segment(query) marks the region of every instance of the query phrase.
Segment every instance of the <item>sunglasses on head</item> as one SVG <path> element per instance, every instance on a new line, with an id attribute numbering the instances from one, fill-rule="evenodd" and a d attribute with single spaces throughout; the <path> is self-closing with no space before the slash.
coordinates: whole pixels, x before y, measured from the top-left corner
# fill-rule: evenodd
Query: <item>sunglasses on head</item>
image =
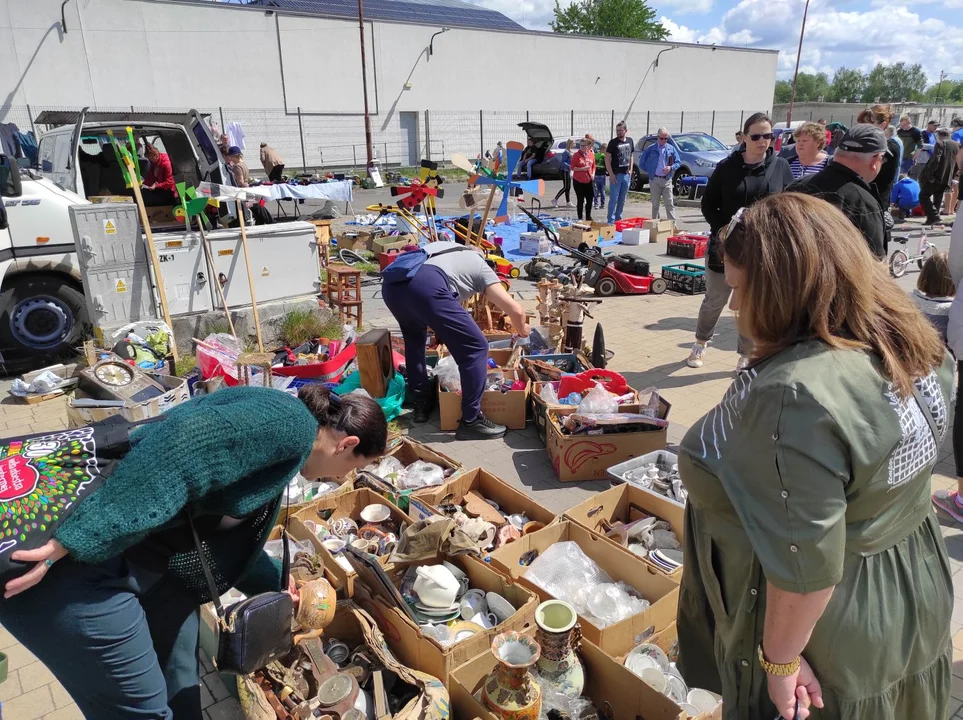
<path id="1" fill-rule="evenodd" d="M 753 134 L 747 135 L 751 140 L 755 142 L 762 139 L 769 140 L 773 140 L 773 133 L 769 133 L 759 134 Z"/>

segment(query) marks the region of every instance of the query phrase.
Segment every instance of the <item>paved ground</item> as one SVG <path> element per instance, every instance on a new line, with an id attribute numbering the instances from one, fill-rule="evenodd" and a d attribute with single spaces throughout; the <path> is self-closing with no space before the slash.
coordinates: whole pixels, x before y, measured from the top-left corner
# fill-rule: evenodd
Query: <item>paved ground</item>
<path id="1" fill-rule="evenodd" d="M 688 427 L 717 403 L 732 380 L 737 359 L 735 321 L 727 311 L 720 322 L 703 369 L 694 370 L 685 366 L 701 298 L 667 293 L 661 296 L 606 298 L 595 314 L 604 327 L 608 347 L 616 352 L 610 367 L 625 374 L 631 385 L 639 389 L 654 386 L 673 404 L 669 442 L 678 442 Z M 542 504 L 559 513 L 608 486 L 608 482 L 562 483 L 557 480 L 533 426 L 508 433 L 502 441 L 460 442 L 437 427 L 437 415 L 432 423 L 411 429 L 411 436 L 432 444 L 469 467 L 483 466 L 510 483 L 531 493 Z M 0 687 L 4 720 L 83 720 L 76 706 L 50 672 L 8 634 L 0 628 L 0 649 L 10 657 L 10 676 Z M 952 718 L 963 719 L 963 525 L 940 518 L 952 565 L 955 596 L 962 601 L 953 614 L 954 666 Z M 0 381 L 0 436 L 65 428 L 65 400 L 52 400 L 36 406 L 15 405 L 4 395 L 9 383 Z M 205 715 L 211 720 L 239 720 L 239 709 L 207 665 L 204 681 Z M 390 327 L 393 321 L 380 301 L 380 291 L 373 285 L 366 294 L 365 325 Z M 949 487 L 956 481 L 951 447 L 948 442 L 941 450 L 932 487 Z M 665 247 L 652 245 L 628 249 L 649 259 L 654 267 L 672 261 L 663 255 Z M 706 228 L 697 209 L 681 209 L 681 226 L 692 231 Z M 534 306 L 533 285 L 519 280 L 514 286 L 528 306 Z M 625 215 L 647 214 L 648 205 L 630 206 Z M 900 281 L 909 290 L 917 276 L 912 273 Z M 934 243 L 945 249 L 949 238 L 933 236 Z M 375 193 L 364 199 L 365 204 L 381 201 Z M 587 322 L 587 332 L 594 331 L 591 320 Z"/>

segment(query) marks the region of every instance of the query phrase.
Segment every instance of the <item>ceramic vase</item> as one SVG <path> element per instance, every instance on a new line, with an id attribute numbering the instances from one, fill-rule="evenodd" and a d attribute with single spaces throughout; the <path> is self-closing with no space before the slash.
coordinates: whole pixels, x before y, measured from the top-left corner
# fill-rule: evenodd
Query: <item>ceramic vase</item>
<path id="1" fill-rule="evenodd" d="M 485 704 L 495 715 L 503 720 L 538 720 L 541 708 L 541 689 L 530 672 L 540 658 L 540 649 L 537 643 L 531 638 L 516 632 L 508 632 L 496 636 L 492 643 L 492 652 L 496 661 L 496 667 L 486 680 L 483 687 L 483 699 Z"/>
<path id="2" fill-rule="evenodd" d="M 537 628 L 535 638 L 541 650 L 541 654 L 535 671 L 543 680 L 548 682 L 559 692 L 571 697 L 577 697 L 582 694 L 584 687 L 584 668 L 576 652 L 581 636 L 577 614 L 573 606 L 560 600 L 550 600 L 540 604 L 536 609 L 535 618 Z"/>
<path id="3" fill-rule="evenodd" d="M 324 578 L 318 578 L 304 583 L 299 587 L 300 600 L 297 613 L 296 620 L 301 627 L 307 629 L 324 629 L 334 618 L 337 600 L 336 592 L 332 585 Z"/>

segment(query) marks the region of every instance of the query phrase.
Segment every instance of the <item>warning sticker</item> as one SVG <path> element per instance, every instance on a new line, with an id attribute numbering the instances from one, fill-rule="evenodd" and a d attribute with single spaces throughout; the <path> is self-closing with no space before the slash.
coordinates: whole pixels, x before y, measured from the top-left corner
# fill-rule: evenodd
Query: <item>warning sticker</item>
<path id="1" fill-rule="evenodd" d="M 266 277 L 270 275 L 270 272 L 268 267 L 267 266 L 263 266 L 261 270 L 261 275 L 262 277 Z"/>
<path id="2" fill-rule="evenodd" d="M 127 293 L 127 287 L 124 281 L 118 278 L 115 283 L 115 292 L 120 293 Z"/>
<path id="3" fill-rule="evenodd" d="M 218 256 L 230 256 L 234 254 L 234 250 L 232 249 L 229 249 L 225 250 L 219 250 L 218 252 Z"/>
<path id="4" fill-rule="evenodd" d="M 104 231 L 106 235 L 113 235 L 117 233 L 116 224 L 112 219 L 104 219 Z"/>

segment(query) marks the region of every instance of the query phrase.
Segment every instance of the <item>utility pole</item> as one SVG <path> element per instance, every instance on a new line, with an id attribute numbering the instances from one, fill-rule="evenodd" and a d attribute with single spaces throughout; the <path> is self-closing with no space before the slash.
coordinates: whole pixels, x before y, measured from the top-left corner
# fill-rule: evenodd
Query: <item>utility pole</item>
<path id="1" fill-rule="evenodd" d="M 792 86 L 791 98 L 787 115 L 787 129 L 791 127 L 791 122 L 792 112 L 796 94 L 797 83 L 802 49 L 809 4 L 810 0 L 806 0 L 797 52 L 797 57 Z"/>
<path id="2" fill-rule="evenodd" d="M 940 73 L 938 86 L 935 99 L 935 103 L 941 103 L 941 91 L 942 85 L 944 81 L 948 77 L 948 73 L 944 70 Z"/>
<path id="3" fill-rule="evenodd" d="M 364 115 L 365 135 L 367 158 L 367 163 L 366 168 L 370 171 L 374 164 L 371 129 L 369 110 L 366 70 L 366 60 L 365 35 L 363 9 L 363 0 L 358 0 L 358 13 L 360 37 L 361 59 L 362 80 L 364 103 Z"/>

